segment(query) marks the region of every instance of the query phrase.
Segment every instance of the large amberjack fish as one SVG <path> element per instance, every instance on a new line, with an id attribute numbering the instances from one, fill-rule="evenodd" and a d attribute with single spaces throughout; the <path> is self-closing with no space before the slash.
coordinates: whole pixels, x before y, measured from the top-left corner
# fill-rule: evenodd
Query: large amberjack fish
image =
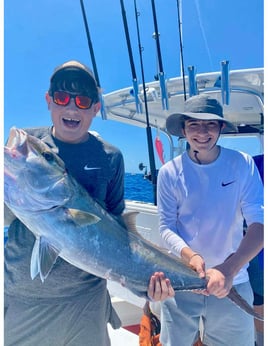
<path id="1" fill-rule="evenodd" d="M 34 235 L 36 239 L 32 254 L 30 272 L 33 280 L 38 274 L 43 282 L 49 274 L 58 256 L 80 269 L 100 277 L 120 283 L 135 294 L 139 296 L 147 297 L 147 290 L 150 277 L 155 271 L 162 271 L 170 280 L 175 291 L 186 290 L 200 290 L 206 287 L 207 281 L 198 277 L 197 273 L 179 259 L 154 245 L 143 238 L 135 229 L 135 219 L 136 213 L 126 213 L 124 219 L 126 227 L 121 224 L 117 219 L 105 211 L 70 174 L 66 172 L 64 163 L 44 142 L 20 129 L 12 128 L 8 142 L 4 149 L 4 195 L 5 203 L 15 216 L 21 220 Z M 235 297 L 234 302 L 250 314 L 255 315 L 253 309 L 239 298 Z"/>

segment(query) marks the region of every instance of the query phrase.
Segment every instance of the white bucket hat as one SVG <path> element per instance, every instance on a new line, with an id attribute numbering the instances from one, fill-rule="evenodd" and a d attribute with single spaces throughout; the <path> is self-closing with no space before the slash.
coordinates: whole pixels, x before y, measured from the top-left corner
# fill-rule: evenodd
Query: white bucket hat
<path id="1" fill-rule="evenodd" d="M 194 119 L 203 120 L 216 120 L 220 121 L 225 124 L 220 133 L 239 132 L 236 126 L 230 122 L 224 119 L 223 109 L 220 103 L 215 99 L 210 96 L 205 94 L 201 94 L 192 97 L 187 100 L 184 105 L 184 113 L 176 113 L 172 114 L 167 118 L 166 123 L 166 128 L 168 132 L 172 135 L 180 137 L 184 137 L 183 130 L 184 126 L 184 122 L 186 117 Z"/>

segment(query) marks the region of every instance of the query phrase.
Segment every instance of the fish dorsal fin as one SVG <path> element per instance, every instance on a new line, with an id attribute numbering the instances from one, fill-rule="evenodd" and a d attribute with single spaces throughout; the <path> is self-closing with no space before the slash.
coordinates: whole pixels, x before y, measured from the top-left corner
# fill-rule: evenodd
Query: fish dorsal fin
<path id="1" fill-rule="evenodd" d="M 100 218 L 94 214 L 81 210 L 70 208 L 65 209 L 67 210 L 68 218 L 72 220 L 76 225 L 81 226 L 86 226 L 94 224 L 100 221 Z"/>
<path id="2" fill-rule="evenodd" d="M 152 246 L 156 247 L 156 245 L 154 243 L 147 239 L 137 230 L 136 225 L 136 218 L 139 213 L 140 212 L 135 211 L 131 211 L 123 214 L 122 215 L 123 220 L 128 230 L 129 231 L 137 234 L 138 238 L 139 237 L 145 242 Z M 157 246 L 158 250 L 163 252 L 166 255 L 172 255 L 167 249 Z M 178 259 L 177 256 L 176 259 Z M 175 254 L 174 257 L 175 259 Z"/>
<path id="3" fill-rule="evenodd" d="M 129 231 L 135 233 L 145 242 L 151 246 L 152 246 L 156 248 L 166 256 L 167 256 L 171 257 L 177 261 L 180 261 L 180 259 L 176 256 L 170 252 L 171 251 L 167 249 L 156 245 L 156 244 L 151 241 L 147 239 L 137 230 L 136 225 L 136 218 L 139 213 L 140 212 L 135 211 L 131 211 L 123 214 L 122 215 L 123 220 L 126 226 Z"/>
<path id="4" fill-rule="evenodd" d="M 138 233 L 136 226 L 136 218 L 139 213 L 139 212 L 134 211 L 130 211 L 123 214 L 122 215 L 123 220 L 128 230 L 133 232 Z"/>
<path id="5" fill-rule="evenodd" d="M 42 237 L 38 237 L 35 242 L 34 247 L 32 252 L 31 263 L 31 278 L 33 279 L 35 278 L 37 274 L 39 274 L 42 282 L 46 279 L 56 261 L 60 251 L 48 243 L 47 240 Z"/>
<path id="6" fill-rule="evenodd" d="M 129 231 L 135 233 L 145 242 L 151 246 L 155 247 L 166 256 L 167 256 L 171 257 L 177 261 L 183 261 L 180 259 L 169 250 L 166 248 L 162 247 L 159 245 L 157 245 L 151 241 L 147 239 L 137 230 L 136 225 L 136 218 L 139 213 L 140 212 L 134 211 L 130 211 L 123 214 L 122 215 L 123 220 L 126 226 Z M 189 267 L 191 267 L 185 263 L 184 264 Z"/>

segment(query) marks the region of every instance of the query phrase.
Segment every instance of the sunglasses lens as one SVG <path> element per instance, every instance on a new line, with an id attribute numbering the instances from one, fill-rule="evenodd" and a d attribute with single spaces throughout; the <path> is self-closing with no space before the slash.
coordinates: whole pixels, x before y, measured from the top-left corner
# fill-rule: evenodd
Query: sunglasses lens
<path id="1" fill-rule="evenodd" d="M 79 95 L 75 97 L 75 102 L 77 107 L 81 109 L 87 109 L 91 107 L 92 103 L 92 99 L 87 96 L 85 96 Z"/>
<path id="2" fill-rule="evenodd" d="M 75 96 L 68 93 L 64 91 L 55 91 L 53 95 L 53 98 L 54 102 L 58 105 L 65 106 L 69 104 L 71 98 L 74 98 L 76 106 L 81 109 L 87 109 L 91 107 L 92 103 L 92 99 L 89 97 L 88 96 L 76 95 Z"/>
<path id="3" fill-rule="evenodd" d="M 70 95 L 68 93 L 61 91 L 55 91 L 53 95 L 53 99 L 56 104 L 65 106 L 66 105 L 69 103 L 70 99 Z"/>

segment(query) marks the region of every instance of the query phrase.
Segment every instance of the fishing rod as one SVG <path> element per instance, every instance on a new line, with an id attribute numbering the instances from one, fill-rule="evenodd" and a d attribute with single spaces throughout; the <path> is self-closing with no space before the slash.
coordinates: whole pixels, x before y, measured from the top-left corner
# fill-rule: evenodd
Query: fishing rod
<path id="1" fill-rule="evenodd" d="M 180 49 L 181 67 L 181 71 L 183 79 L 184 101 L 185 99 L 185 102 L 187 98 L 186 93 L 185 73 L 184 68 L 184 63 L 183 50 L 182 33 L 182 28 L 181 11 L 180 9 L 181 5 L 181 1 L 179 0 L 176 1 L 177 5 L 177 12 L 179 35 Z"/>
<path id="2" fill-rule="evenodd" d="M 158 29 L 157 19 L 156 12 L 155 4 L 154 0 L 151 0 L 152 10 L 153 14 L 154 28 L 155 30 L 154 37 L 156 41 L 157 53 L 159 69 L 159 79 L 161 91 L 162 99 L 162 106 L 163 110 L 168 110 L 169 106 L 168 101 L 168 97 L 166 87 L 165 76 L 163 68 L 162 57 L 161 53 L 159 36 L 160 36 Z"/>
<path id="3" fill-rule="evenodd" d="M 150 165 L 151 179 L 152 184 L 153 188 L 154 203 L 155 205 L 157 204 L 156 197 L 156 172 L 155 161 L 153 144 L 151 126 L 150 128 L 149 116 L 147 99 L 147 95 L 145 81 L 144 72 L 143 61 L 142 52 L 143 48 L 141 45 L 140 33 L 139 26 L 139 22 L 138 18 L 140 14 L 139 13 L 137 9 L 136 0 L 134 0 L 135 15 L 137 32 L 138 43 L 139 49 L 139 53 L 141 69 L 142 79 L 143 91 L 145 108 L 146 122 L 146 127 L 147 139 L 149 158 Z"/>
<path id="4" fill-rule="evenodd" d="M 84 5 L 83 0 L 80 0 L 80 3 L 83 17 L 86 33 L 88 44 L 89 49 L 92 63 L 93 66 L 94 76 L 96 80 L 97 85 L 99 89 L 101 106 L 101 110 L 100 108 L 102 119 L 104 120 L 108 119 L 107 118 L 106 112 L 104 106 L 104 101 L 102 96 L 100 82 L 98 73 L 97 68 L 94 52 L 92 43 L 89 30 L 86 14 Z"/>
<path id="5" fill-rule="evenodd" d="M 127 45 L 131 70 L 132 74 L 133 90 L 135 99 L 136 107 L 136 112 L 140 114 L 142 113 L 142 104 L 139 98 L 138 94 L 139 94 L 137 77 L 136 74 L 135 66 L 133 56 L 130 38 L 129 33 L 127 20 L 125 8 L 123 0 L 120 0 L 122 16 L 124 27 L 125 34 Z"/>

